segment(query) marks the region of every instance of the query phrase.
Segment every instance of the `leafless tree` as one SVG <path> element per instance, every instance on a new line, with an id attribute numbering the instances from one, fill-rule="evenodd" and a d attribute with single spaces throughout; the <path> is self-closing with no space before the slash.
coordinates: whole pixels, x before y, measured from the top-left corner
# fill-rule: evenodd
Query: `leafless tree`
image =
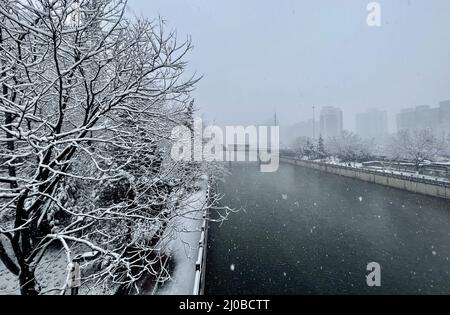
<path id="1" fill-rule="evenodd" d="M 421 130 L 401 130 L 389 140 L 388 148 L 389 156 L 395 160 L 404 160 L 411 161 L 415 166 L 415 170 L 419 171 L 421 164 L 428 160 L 435 160 L 439 155 L 444 154 L 446 145 L 445 143 L 445 139 L 440 139 L 434 135 L 431 131 L 427 129 Z"/>
<path id="2" fill-rule="evenodd" d="M 369 159 L 373 156 L 374 148 L 374 144 L 372 140 L 365 141 L 356 134 L 349 131 L 344 130 L 340 136 L 329 139 L 326 146 L 330 153 L 332 155 L 339 158 L 341 161 L 348 162 L 363 161 Z"/>
<path id="3" fill-rule="evenodd" d="M 35 276 L 36 269 L 44 255 L 54 246 L 65 249 L 68 264 L 78 252 L 89 258 L 86 264 L 92 271 L 84 280 L 98 283 L 104 281 L 127 287 L 132 285 L 145 274 L 158 274 L 162 250 L 157 246 L 168 222 L 179 213 L 184 195 L 201 170 L 194 174 L 182 162 L 175 163 L 168 157 L 171 127 L 185 123 L 190 110 L 190 93 L 198 80 L 185 74 L 185 56 L 191 49 L 190 39 L 179 43 L 174 33 L 165 31 L 163 23 L 144 20 L 132 21 L 124 17 L 126 2 L 121 0 L 11 0 L 0 2 L 0 82 L 2 89 L 0 96 L 0 111 L 5 120 L 1 123 L 0 228 L 0 258 L 10 272 L 18 277 L 22 294 L 40 294 L 40 289 Z M 65 285 L 58 290 L 64 293 Z"/>
<path id="4" fill-rule="evenodd" d="M 305 149 L 307 145 L 308 141 L 308 138 L 306 137 L 297 137 L 292 143 L 292 147 L 298 157 L 301 158 L 305 156 Z"/>

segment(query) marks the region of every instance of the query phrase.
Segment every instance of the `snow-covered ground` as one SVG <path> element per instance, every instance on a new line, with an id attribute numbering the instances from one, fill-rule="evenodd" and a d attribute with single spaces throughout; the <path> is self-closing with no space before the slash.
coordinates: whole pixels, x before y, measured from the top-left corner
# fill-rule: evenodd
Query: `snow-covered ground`
<path id="1" fill-rule="evenodd" d="M 167 281 L 157 290 L 156 294 L 161 295 L 191 295 L 194 287 L 195 267 L 199 249 L 199 242 L 201 235 L 201 229 L 203 222 L 203 216 L 207 203 L 206 196 L 208 181 L 206 175 L 199 181 L 200 189 L 187 199 L 185 208 L 181 209 L 180 216 L 174 218 L 167 230 L 168 235 L 163 238 L 167 243 L 162 245 L 166 248 L 166 254 L 170 256 L 176 263 L 171 275 L 171 279 Z"/>
<path id="2" fill-rule="evenodd" d="M 38 266 L 36 272 L 36 277 L 38 282 L 41 287 L 41 294 L 48 295 L 59 295 L 62 291 L 61 289 L 65 287 L 65 283 L 67 278 L 67 261 L 65 250 L 49 249 Z M 5 265 L 0 261 L 0 295 L 19 295 L 20 293 L 18 278 L 6 269 Z M 116 288 L 85 285 L 80 288 L 79 295 L 98 295 L 113 294 Z M 79 248 L 72 248 L 71 250 L 74 254 L 83 252 Z M 66 294 L 70 294 L 70 289 L 66 289 Z M 7 242 L 3 242 L 3 244 L 8 244 Z"/>
<path id="3" fill-rule="evenodd" d="M 325 162 L 326 163 L 334 165 L 347 166 L 358 168 L 362 168 L 363 166 L 363 164 L 362 163 L 354 162 L 350 162 L 344 163 L 346 162 L 340 162 L 337 160 L 330 160 Z"/>
<path id="4" fill-rule="evenodd" d="M 175 268 L 171 275 L 171 279 L 164 283 L 156 293 L 162 295 L 185 294 L 192 294 L 194 286 L 195 268 L 195 264 L 197 259 L 204 211 L 207 203 L 206 194 L 209 179 L 205 176 L 199 180 L 199 190 L 194 193 L 184 202 L 185 206 L 179 211 L 178 215 L 170 223 L 163 238 L 163 248 L 166 248 L 166 254 L 174 260 L 175 264 Z M 49 249 L 43 258 L 37 269 L 36 274 L 38 282 L 41 286 L 41 294 L 61 294 L 61 288 L 63 288 L 67 277 L 67 263 L 65 250 Z M 20 294 L 18 278 L 8 271 L 2 262 L 0 262 L 0 295 L 16 295 Z M 80 295 L 106 295 L 113 294 L 118 287 L 109 287 L 90 285 L 82 285 L 80 289 Z M 84 252 L 76 248 L 70 248 L 74 254 Z M 70 289 L 66 292 L 70 295 Z M 146 292 L 144 293 L 150 294 L 153 292 Z M 6 241 L 2 244 L 9 244 Z"/>

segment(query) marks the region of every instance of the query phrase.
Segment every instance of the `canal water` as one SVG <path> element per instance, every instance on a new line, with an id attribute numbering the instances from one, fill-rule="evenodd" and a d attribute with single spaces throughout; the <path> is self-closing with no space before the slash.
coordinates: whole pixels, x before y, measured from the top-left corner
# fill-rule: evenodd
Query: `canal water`
<path id="1" fill-rule="evenodd" d="M 258 166 L 249 164 L 233 164 L 230 169 L 232 173 L 220 187 L 220 191 L 225 194 L 221 204 L 236 208 L 244 208 L 239 213 L 233 214 L 221 225 L 214 223 L 210 224 L 207 258 L 205 294 L 450 294 L 450 203 L 446 201 L 305 168 L 282 164 L 276 173 L 261 173 Z M 367 265 L 370 261 L 381 264 L 381 287 L 369 287 L 366 282 Z"/>

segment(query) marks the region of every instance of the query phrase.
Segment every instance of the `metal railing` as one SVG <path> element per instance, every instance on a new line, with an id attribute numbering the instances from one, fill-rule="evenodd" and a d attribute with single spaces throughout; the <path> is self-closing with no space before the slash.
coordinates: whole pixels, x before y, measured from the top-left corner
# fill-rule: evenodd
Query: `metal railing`
<path id="1" fill-rule="evenodd" d="M 207 238 L 208 240 L 208 216 L 209 208 L 207 207 L 204 212 L 202 217 L 203 223 L 202 223 L 200 239 L 198 244 L 199 248 L 198 254 L 195 266 L 195 275 L 194 282 L 193 295 L 202 295 L 204 291 L 206 265 Z M 208 185 L 206 193 L 206 201 L 209 202 L 210 198 L 210 185 Z"/>

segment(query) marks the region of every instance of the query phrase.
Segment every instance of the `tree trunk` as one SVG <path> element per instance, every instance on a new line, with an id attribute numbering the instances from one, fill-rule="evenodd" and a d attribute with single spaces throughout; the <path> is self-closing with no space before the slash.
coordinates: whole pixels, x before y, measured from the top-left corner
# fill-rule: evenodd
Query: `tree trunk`
<path id="1" fill-rule="evenodd" d="M 19 267 L 15 264 L 15 263 L 9 256 L 6 252 L 5 248 L 3 246 L 0 239 L 0 259 L 10 272 L 17 276 L 19 275 L 20 271 Z"/>
<path id="2" fill-rule="evenodd" d="M 35 277 L 34 272 L 30 267 L 28 260 L 32 251 L 32 242 L 30 230 L 30 227 L 25 227 L 16 232 L 16 234 L 12 240 L 12 244 L 20 268 L 19 279 L 20 289 L 22 295 L 38 295 L 37 284 Z M 15 229 L 25 225 L 28 219 L 28 214 L 24 208 L 25 201 L 28 195 L 28 191 L 24 191 L 19 198 L 16 207 Z"/>
<path id="3" fill-rule="evenodd" d="M 35 277 L 33 272 L 31 272 L 27 264 L 25 262 L 21 267 L 21 271 L 19 275 L 19 279 L 21 294 L 24 295 L 37 295 L 39 294 L 36 288 L 36 282 Z"/>

